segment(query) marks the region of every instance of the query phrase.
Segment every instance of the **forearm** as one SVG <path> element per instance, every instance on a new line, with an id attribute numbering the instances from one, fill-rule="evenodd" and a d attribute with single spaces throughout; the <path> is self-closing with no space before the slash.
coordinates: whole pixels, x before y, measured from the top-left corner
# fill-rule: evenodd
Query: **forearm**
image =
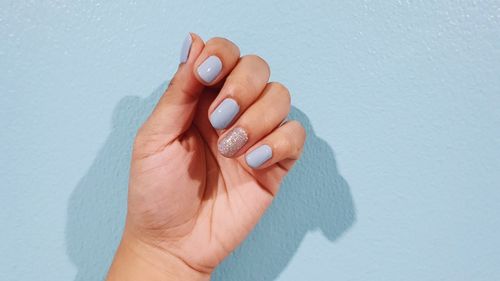
<path id="1" fill-rule="evenodd" d="M 139 280 L 144 281 L 166 281 L 175 280 L 198 281 L 210 280 L 211 275 L 194 270 L 178 258 L 150 245 L 147 245 L 129 235 L 125 234 L 118 248 L 114 259 L 107 276 L 107 281 L 135 281 Z"/>

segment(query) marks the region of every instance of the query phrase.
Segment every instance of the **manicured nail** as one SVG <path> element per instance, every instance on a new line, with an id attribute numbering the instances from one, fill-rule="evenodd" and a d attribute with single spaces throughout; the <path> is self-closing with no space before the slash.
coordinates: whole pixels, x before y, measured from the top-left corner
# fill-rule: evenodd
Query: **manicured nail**
<path id="1" fill-rule="evenodd" d="M 225 98 L 219 105 L 210 116 L 210 121 L 212 125 L 215 129 L 223 129 L 227 127 L 238 113 L 239 111 L 239 107 L 236 101 L 230 98 Z"/>
<path id="2" fill-rule="evenodd" d="M 221 154 L 226 157 L 232 157 L 245 145 L 248 140 L 248 136 L 246 132 L 243 128 L 237 127 L 228 132 L 225 137 L 220 140 L 218 145 L 218 149 Z"/>
<path id="3" fill-rule="evenodd" d="M 261 145 L 248 154 L 245 157 L 247 165 L 254 169 L 259 167 L 267 161 L 272 158 L 272 150 L 270 146 L 268 145 Z"/>
<path id="4" fill-rule="evenodd" d="M 188 34 L 183 43 L 180 54 L 180 63 L 184 63 L 187 61 L 191 47 L 192 43 L 192 39 L 191 34 Z"/>
<path id="5" fill-rule="evenodd" d="M 200 77 L 205 83 L 210 83 L 217 77 L 220 72 L 222 68 L 222 63 L 220 59 L 216 56 L 212 55 L 212 56 L 208 57 L 198 68 L 197 70 Z"/>

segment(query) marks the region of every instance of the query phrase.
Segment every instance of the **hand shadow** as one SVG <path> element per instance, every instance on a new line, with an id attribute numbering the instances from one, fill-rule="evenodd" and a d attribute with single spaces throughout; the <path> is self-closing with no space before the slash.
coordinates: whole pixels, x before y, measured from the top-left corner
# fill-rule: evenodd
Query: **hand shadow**
<path id="1" fill-rule="evenodd" d="M 308 136 L 302 157 L 282 185 L 280 193 L 255 229 L 247 239 L 214 273 L 213 280 L 274 280 L 287 266 L 307 232 L 319 228 L 330 241 L 334 241 L 352 225 L 355 219 L 355 212 L 348 184 L 338 173 L 333 152 L 327 143 L 316 136 L 305 114 L 293 106 L 290 118 L 298 120 L 305 126 Z M 69 199 L 66 229 L 67 252 L 71 260 L 77 267 L 76 281 L 103 280 L 112 261 L 113 255 L 120 240 L 126 213 L 126 204 L 130 158 L 133 141 L 136 131 L 149 115 L 168 83 L 164 83 L 148 97 L 144 99 L 130 96 L 123 98 L 115 108 L 113 114 L 112 131 L 88 171 L 79 182 Z"/>
<path id="2" fill-rule="evenodd" d="M 294 255 L 308 231 L 319 229 L 329 241 L 333 241 L 340 237 L 355 221 L 355 209 L 349 186 L 339 173 L 337 169 L 333 151 L 327 143 L 316 135 L 306 115 L 296 107 L 293 106 L 288 118 L 300 121 L 306 129 L 307 137 L 302 156 L 285 179 L 276 198 L 261 220 L 243 244 L 226 259 L 217 269 L 213 276 L 213 280 L 224 281 L 237 280 L 242 281 L 253 280 L 266 281 L 275 280 L 286 267 Z"/>

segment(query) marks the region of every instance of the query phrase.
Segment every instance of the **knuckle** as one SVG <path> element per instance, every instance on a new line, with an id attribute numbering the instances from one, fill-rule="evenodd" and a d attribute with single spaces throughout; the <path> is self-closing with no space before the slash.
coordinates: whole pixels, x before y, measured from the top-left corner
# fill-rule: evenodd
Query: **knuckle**
<path id="1" fill-rule="evenodd" d="M 223 44 L 223 42 L 230 41 L 222 37 L 213 37 L 209 39 L 206 43 L 206 45 L 221 44 Z"/>
<path id="2" fill-rule="evenodd" d="M 284 138 L 281 143 L 282 149 L 282 151 L 286 154 L 288 158 L 296 158 L 300 153 L 300 147 L 296 146 L 294 142 L 289 138 Z"/>
<path id="3" fill-rule="evenodd" d="M 259 55 L 253 54 L 249 54 L 251 55 L 247 55 L 243 56 L 241 60 L 244 61 L 249 61 L 261 66 L 265 68 L 268 74 L 269 72 L 270 74 L 270 69 L 269 65 L 266 60 L 265 60 L 261 57 Z"/>
<path id="4" fill-rule="evenodd" d="M 270 85 L 271 92 L 273 92 L 280 96 L 287 104 L 291 104 L 291 96 L 289 91 L 288 88 L 281 83 L 279 82 L 271 82 Z"/>
<path id="5" fill-rule="evenodd" d="M 280 145 L 283 152 L 291 158 L 296 159 L 298 158 L 301 153 L 302 149 L 302 145 L 299 145 L 296 137 L 285 137 L 281 139 Z"/>
<path id="6" fill-rule="evenodd" d="M 296 143 L 295 146 L 299 153 L 300 152 L 306 140 L 306 131 L 304 127 L 300 122 L 295 120 L 292 120 L 287 123 L 290 127 L 290 131 L 291 137 L 289 137 L 294 139 Z"/>
<path id="7" fill-rule="evenodd" d="M 216 49 L 219 48 L 226 48 L 228 49 L 237 51 L 239 54 L 239 49 L 236 44 L 228 39 L 221 37 L 213 37 L 207 41 L 206 46 Z"/>
<path id="8" fill-rule="evenodd" d="M 225 44 L 232 43 L 229 39 L 222 37 L 214 37 L 210 39 L 206 42 L 213 42 Z"/>
<path id="9" fill-rule="evenodd" d="M 300 122 L 296 120 L 292 120 L 291 123 L 294 126 L 293 131 L 303 139 L 305 139 L 306 135 L 306 131 L 304 127 Z"/>
<path id="10" fill-rule="evenodd" d="M 301 135 L 305 135 L 305 129 L 304 127 L 299 121 L 295 120 L 291 120 L 290 123 L 291 126 L 293 126 L 293 131 L 299 133 Z"/>
<path id="11" fill-rule="evenodd" d="M 241 96 L 247 96 L 249 91 L 248 86 L 246 85 L 242 82 L 236 79 L 232 79 L 234 80 L 226 81 L 227 85 L 225 85 L 225 90 L 228 96 L 232 97 Z"/>

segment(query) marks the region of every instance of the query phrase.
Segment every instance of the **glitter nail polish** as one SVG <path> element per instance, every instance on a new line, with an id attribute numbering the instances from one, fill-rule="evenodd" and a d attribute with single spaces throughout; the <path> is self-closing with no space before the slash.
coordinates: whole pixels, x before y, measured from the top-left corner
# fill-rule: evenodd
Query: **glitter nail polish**
<path id="1" fill-rule="evenodd" d="M 241 126 L 233 129 L 229 132 L 219 141 L 218 145 L 218 149 L 221 154 L 226 157 L 232 157 L 246 144 L 248 140 L 248 136 L 245 130 Z"/>

